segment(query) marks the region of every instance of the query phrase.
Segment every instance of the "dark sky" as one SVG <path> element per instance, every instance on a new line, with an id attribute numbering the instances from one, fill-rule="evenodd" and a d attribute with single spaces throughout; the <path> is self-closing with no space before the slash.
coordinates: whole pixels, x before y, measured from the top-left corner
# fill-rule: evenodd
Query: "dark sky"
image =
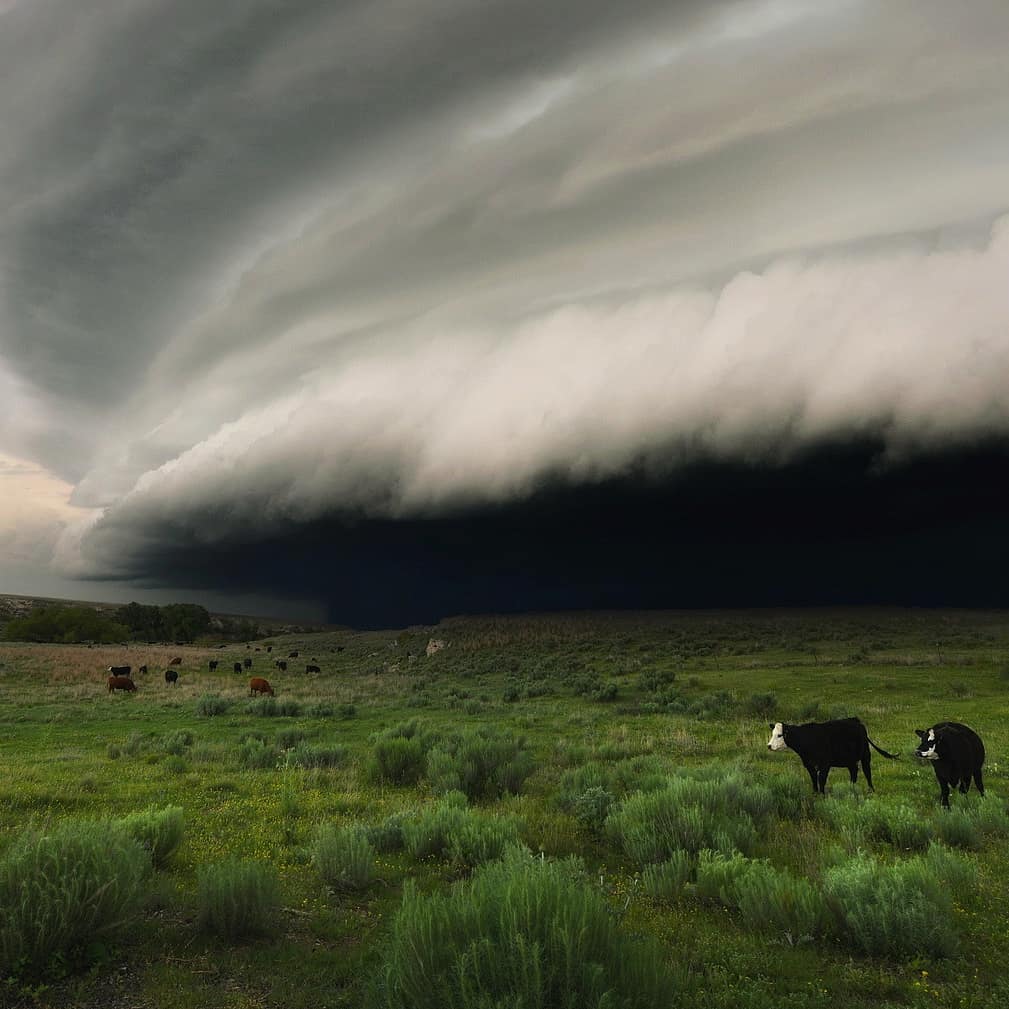
<path id="1" fill-rule="evenodd" d="M 145 566 L 163 579 L 225 591 L 255 591 L 323 601 L 327 620 L 356 626 L 391 627 L 430 622 L 451 614 L 558 609 L 670 608 L 887 604 L 923 606 L 1009 606 L 1008 443 L 992 441 L 969 448 L 918 455 L 902 464 L 881 462 L 882 443 L 868 440 L 822 447 L 780 467 L 711 462 L 680 467 L 664 476 L 639 474 L 590 486 L 546 485 L 519 502 L 425 520 L 316 521 L 259 542 L 171 551 L 145 558 Z"/>

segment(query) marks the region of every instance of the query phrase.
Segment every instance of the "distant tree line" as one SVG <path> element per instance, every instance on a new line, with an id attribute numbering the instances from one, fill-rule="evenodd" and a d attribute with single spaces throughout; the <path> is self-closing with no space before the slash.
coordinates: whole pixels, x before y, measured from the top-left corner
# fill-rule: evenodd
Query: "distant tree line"
<path id="1" fill-rule="evenodd" d="M 161 606 L 132 602 L 113 611 L 105 611 L 86 606 L 49 605 L 36 609 L 28 615 L 9 620 L 3 635 L 8 640 L 41 642 L 106 644 L 128 640 L 189 643 L 200 637 L 210 636 L 233 640 L 248 640 L 259 636 L 260 630 L 255 621 L 239 618 L 213 618 L 203 606 L 189 603 L 178 603 Z"/>
<path id="2" fill-rule="evenodd" d="M 123 640 L 127 635 L 126 628 L 106 614 L 87 606 L 63 606 L 54 605 L 37 608 L 26 616 L 15 618 L 7 623 L 4 636 L 8 641 L 21 641 L 67 643 L 78 643 L 91 641 L 97 643 L 111 643 Z"/>

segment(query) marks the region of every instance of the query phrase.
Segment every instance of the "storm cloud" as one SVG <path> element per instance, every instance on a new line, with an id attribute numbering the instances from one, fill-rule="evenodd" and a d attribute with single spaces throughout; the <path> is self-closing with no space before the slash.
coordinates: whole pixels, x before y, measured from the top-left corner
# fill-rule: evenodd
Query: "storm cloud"
<path id="1" fill-rule="evenodd" d="M 702 463 L 783 471 L 821 446 L 872 443 L 867 473 L 1009 435 L 1009 217 L 1009 81 L 1003 69 L 1009 9 L 995 0 L 823 4 L 793 0 L 629 4 L 371 0 L 367 2 L 228 3 L 36 0 L 0 6 L 0 450 L 42 467 L 67 485 L 79 518 L 66 522 L 51 562 L 68 577 L 230 588 L 241 552 L 326 537 L 362 560 L 383 552 L 364 529 L 400 536 L 529 505 L 548 493 L 588 493 L 623 481 L 676 479 Z M 222 551 L 218 572 L 188 562 L 201 551 Z"/>

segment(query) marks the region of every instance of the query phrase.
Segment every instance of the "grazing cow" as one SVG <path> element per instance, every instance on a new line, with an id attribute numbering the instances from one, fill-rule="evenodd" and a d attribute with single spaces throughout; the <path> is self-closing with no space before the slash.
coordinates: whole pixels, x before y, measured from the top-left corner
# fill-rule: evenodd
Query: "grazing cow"
<path id="1" fill-rule="evenodd" d="M 266 650 L 268 654 L 272 652 L 272 646 L 267 646 Z"/>
<path id="2" fill-rule="evenodd" d="M 209 660 L 209 671 L 216 671 L 218 667 L 219 660 Z"/>
<path id="3" fill-rule="evenodd" d="M 344 645 L 341 645 L 337 646 L 336 650 L 338 653 L 344 651 L 345 647 Z"/>
<path id="4" fill-rule="evenodd" d="M 108 678 L 108 692 L 113 692 L 116 690 L 123 690 L 129 692 L 136 692 L 136 686 L 131 678 L 127 675 L 110 675 Z"/>
<path id="5" fill-rule="evenodd" d="M 251 669 L 254 661 L 250 658 L 246 658 L 243 663 L 245 669 Z"/>
<path id="6" fill-rule="evenodd" d="M 773 751 L 792 749 L 798 754 L 811 778 L 814 793 L 824 794 L 827 777 L 832 766 L 848 768 L 852 784 L 856 782 L 858 765 L 860 761 L 870 792 L 874 790 L 872 783 L 870 745 L 889 760 L 897 757 L 878 747 L 868 736 L 864 724 L 856 717 L 817 723 L 813 722 L 799 725 L 779 723 L 771 724 L 772 735 L 767 747 Z"/>
<path id="7" fill-rule="evenodd" d="M 255 677 L 250 680 L 250 694 L 265 694 L 274 695 L 274 690 L 265 678 Z"/>
<path id="8" fill-rule="evenodd" d="M 168 664 L 173 666 L 182 664 L 182 657 L 173 657 Z"/>
<path id="9" fill-rule="evenodd" d="M 129 676 L 133 670 L 133 666 L 109 666 L 109 676 Z"/>
<path id="10" fill-rule="evenodd" d="M 167 684 L 177 684 L 178 678 L 178 672 L 174 669 L 170 669 L 165 670 L 164 677 Z"/>
<path id="11" fill-rule="evenodd" d="M 241 662 L 235 662 L 233 665 L 233 671 L 239 674 L 243 672 L 243 666 Z"/>
<path id="12" fill-rule="evenodd" d="M 290 652 L 289 653 L 287 657 L 290 658 L 298 658 L 299 656 L 299 651 L 295 650 Z"/>
<path id="13" fill-rule="evenodd" d="M 282 671 L 286 671 L 288 667 L 288 664 L 286 660 L 275 660 L 275 666 Z"/>
<path id="14" fill-rule="evenodd" d="M 306 667 L 306 673 L 320 673 L 321 671 L 319 665 L 307 664 Z"/>
<path id="15" fill-rule="evenodd" d="M 145 675 L 148 673 L 148 667 L 145 663 L 145 665 L 141 665 L 138 669 L 138 674 Z"/>
<path id="16" fill-rule="evenodd" d="M 941 804 L 949 809 L 949 793 L 951 783 L 964 795 L 968 792 L 972 776 L 980 795 L 984 795 L 981 769 L 985 759 L 985 748 L 979 736 L 970 728 L 959 722 L 939 722 L 928 730 L 914 730 L 920 741 L 914 755 L 931 762 L 941 791 Z"/>

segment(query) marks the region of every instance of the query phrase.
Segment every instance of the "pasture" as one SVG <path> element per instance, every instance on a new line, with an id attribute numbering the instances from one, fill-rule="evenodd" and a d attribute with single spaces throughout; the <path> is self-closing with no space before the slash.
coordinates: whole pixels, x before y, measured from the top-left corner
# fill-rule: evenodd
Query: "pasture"
<path id="1" fill-rule="evenodd" d="M 85 835 L 93 823 L 170 810 L 183 829 L 145 876 L 127 921 L 43 956 L 5 963 L 0 1005 L 12 1007 L 301 1007 L 536 1004 L 533 993 L 583 983 L 570 1005 L 689 1005 L 702 1009 L 1009 1005 L 1009 749 L 1009 622 L 1002 613 L 868 610 L 858 611 L 610 614 L 451 619 L 433 628 L 280 637 L 229 647 L 0 645 L 0 858 L 13 865 L 26 836 Z M 873 740 L 901 758 L 891 762 L 873 753 L 874 796 L 836 769 L 819 799 L 795 753 L 768 753 L 769 723 L 817 720 L 859 715 Z M 974 727 L 987 745 L 986 796 L 954 794 L 945 813 L 932 769 L 912 758 L 916 730 L 948 718 Z M 253 864 L 267 881 L 260 914 L 219 892 L 239 875 L 233 859 Z M 516 893 L 543 913 L 520 938 L 493 910 Z M 149 666 L 133 693 L 106 691 L 108 665 Z M 268 678 L 276 696 L 249 696 L 251 676 Z M 164 672 L 177 655 L 178 684 L 166 685 Z M 284 673 L 273 665 L 297 649 Z M 426 655 L 432 638 L 446 647 Z"/>

